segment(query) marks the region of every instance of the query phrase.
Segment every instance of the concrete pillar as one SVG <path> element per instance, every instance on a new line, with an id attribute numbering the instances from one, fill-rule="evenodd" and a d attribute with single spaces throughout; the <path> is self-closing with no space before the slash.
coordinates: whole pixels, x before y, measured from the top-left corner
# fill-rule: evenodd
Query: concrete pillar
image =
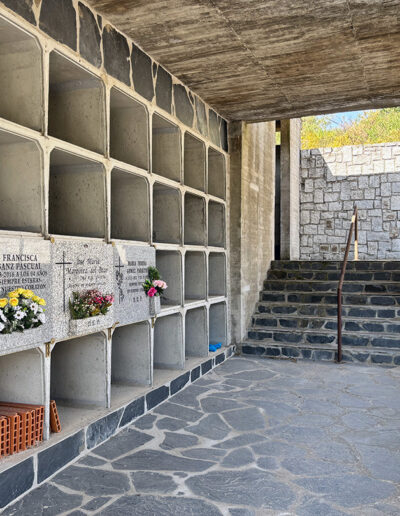
<path id="1" fill-rule="evenodd" d="M 241 205 L 242 185 L 241 181 L 242 157 L 242 122 L 230 122 L 229 127 L 230 175 L 229 179 L 230 183 L 229 187 L 230 195 L 230 225 L 229 229 L 230 243 L 230 295 L 231 319 L 231 343 L 240 343 L 242 335 L 241 314 L 241 212 Z"/>
<path id="2" fill-rule="evenodd" d="M 240 343 L 245 336 L 267 272 L 274 254 L 274 209 L 275 187 L 275 122 L 248 124 L 235 122 L 230 124 L 229 134 L 230 164 L 230 285 L 231 307 L 231 326 L 232 342 Z"/>
<path id="3" fill-rule="evenodd" d="M 294 260 L 299 259 L 299 234 L 300 230 L 299 223 L 299 179 L 301 136 L 300 137 L 301 125 L 301 119 L 289 119 L 287 120 L 281 120 L 281 149 L 280 153 L 281 181 L 280 189 L 281 195 L 280 225 L 281 229 L 280 256 L 282 260 Z"/>

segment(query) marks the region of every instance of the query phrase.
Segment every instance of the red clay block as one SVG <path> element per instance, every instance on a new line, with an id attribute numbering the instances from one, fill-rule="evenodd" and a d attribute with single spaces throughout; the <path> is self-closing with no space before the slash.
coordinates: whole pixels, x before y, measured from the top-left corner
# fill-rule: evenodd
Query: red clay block
<path id="1" fill-rule="evenodd" d="M 35 414 L 34 416 L 35 434 L 35 442 L 39 442 L 43 440 L 43 435 L 44 413 L 44 405 L 37 405 L 20 403 L 8 402 L 0 402 L 0 406 L 8 406 L 18 408 L 24 408 L 34 410 Z"/>
<path id="2" fill-rule="evenodd" d="M 19 450 L 21 425 L 21 418 L 16 412 L 12 413 L 2 406 L 0 409 L 0 416 L 4 416 L 8 419 L 9 423 L 9 453 L 10 455 L 18 452 Z"/>
<path id="3" fill-rule="evenodd" d="M 9 427 L 8 419 L 4 416 L 0 416 L 0 457 L 6 456 L 8 454 L 7 451 L 9 447 L 8 439 Z"/>
<path id="4" fill-rule="evenodd" d="M 50 402 L 50 427 L 52 432 L 57 433 L 61 431 L 61 426 L 59 418 L 58 411 L 56 406 L 56 402 L 52 399 Z"/>

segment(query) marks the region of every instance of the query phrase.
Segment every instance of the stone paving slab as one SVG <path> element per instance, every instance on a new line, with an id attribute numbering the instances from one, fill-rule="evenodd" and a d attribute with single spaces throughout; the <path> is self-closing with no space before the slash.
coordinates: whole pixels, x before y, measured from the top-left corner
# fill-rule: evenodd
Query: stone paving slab
<path id="1" fill-rule="evenodd" d="M 375 516 L 400 514 L 400 368 L 389 369 L 348 365 L 279 361 L 248 357 L 234 357 L 109 440 L 4 511 L 5 516 L 107 515 L 121 516 Z"/>

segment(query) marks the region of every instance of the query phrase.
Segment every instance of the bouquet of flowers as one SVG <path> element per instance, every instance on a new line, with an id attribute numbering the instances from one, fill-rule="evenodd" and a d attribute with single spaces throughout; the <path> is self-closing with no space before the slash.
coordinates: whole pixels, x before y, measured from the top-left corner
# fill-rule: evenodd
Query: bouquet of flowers
<path id="1" fill-rule="evenodd" d="M 106 315 L 109 309 L 112 305 L 114 301 L 114 296 L 110 294 L 103 295 L 100 291 L 93 289 L 94 290 L 89 290 L 82 293 L 77 292 L 73 292 L 73 296 L 69 303 L 71 315 L 72 319 L 83 319 L 100 315 Z"/>
<path id="2" fill-rule="evenodd" d="M 154 267 L 149 267 L 148 272 L 148 277 L 143 285 L 143 287 L 148 297 L 162 296 L 165 289 L 167 289 L 167 285 L 165 281 L 161 280 L 159 271 Z"/>
<path id="3" fill-rule="evenodd" d="M 20 332 L 29 329 L 36 328 L 44 324 L 46 320 L 44 312 L 46 304 L 45 300 L 34 294 L 33 290 L 27 290 L 22 288 L 18 288 L 13 291 L 8 293 L 7 297 L 0 298 L 0 334 L 9 334 L 15 331 Z"/>

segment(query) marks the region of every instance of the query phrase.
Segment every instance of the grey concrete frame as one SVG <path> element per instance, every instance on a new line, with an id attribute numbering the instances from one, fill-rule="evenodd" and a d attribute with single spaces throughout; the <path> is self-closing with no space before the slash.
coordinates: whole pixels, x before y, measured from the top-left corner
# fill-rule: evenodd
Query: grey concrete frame
<path id="1" fill-rule="evenodd" d="M 23 196 L 22 184 L 30 188 L 24 199 L 31 208 L 29 220 L 18 215 L 16 208 L 11 206 L 7 215 L 0 209 L 0 238 L 28 236 L 33 239 L 77 239 L 89 242 L 117 240 L 139 245 L 155 247 L 163 275 L 172 283 L 179 270 L 177 285 L 171 285 L 172 302 L 163 304 L 155 328 L 147 321 L 125 327 L 53 343 L 47 355 L 45 343 L 32 349 L 10 354 L 0 349 L 0 397 L 46 405 L 44 444 L 0 462 L 0 473 L 62 441 L 114 410 L 124 406 L 151 388 L 171 379 L 199 362 L 199 358 L 185 359 L 185 355 L 199 357 L 210 356 L 214 365 L 218 364 L 206 348 L 209 338 L 218 338 L 229 344 L 229 280 L 226 274 L 225 290 L 216 296 L 208 284 L 214 273 L 209 273 L 209 253 L 218 253 L 224 256 L 227 269 L 229 241 L 226 234 L 229 197 L 228 184 L 229 156 L 193 128 L 186 134 L 187 127 L 176 118 L 141 97 L 129 87 L 103 73 L 68 48 L 58 43 L 21 19 L 7 12 L 0 16 L 1 35 L 0 45 L 13 45 L 12 39 L 16 37 L 23 56 L 19 84 L 16 77 L 16 62 L 0 57 L 0 75 L 9 77 L 10 84 L 6 91 L 7 103 L 0 103 L 0 198 Z M 153 241 L 154 219 L 153 202 L 156 189 L 174 192 L 179 214 L 174 243 Z M 125 181 L 129 189 L 139 188 L 143 206 L 137 213 L 147 210 L 141 227 L 129 230 L 120 223 L 121 214 L 112 210 L 112 197 Z M 204 245 L 184 245 L 185 193 L 204 203 Z M 185 253 L 201 253 L 204 259 L 202 270 L 204 295 L 187 303 L 184 298 L 185 271 Z M 61 208 L 73 215 L 73 196 L 76 191 L 76 175 L 93 179 L 94 189 L 85 191 L 92 201 L 82 204 L 80 216 L 62 223 L 59 215 Z M 48 405 L 52 393 L 68 402 L 60 408 L 64 431 L 50 437 Z M 204 165 L 204 184 L 185 184 L 184 177 L 193 177 L 186 167 L 193 167 L 198 154 L 205 154 L 195 168 L 200 171 Z M 208 181 L 208 156 L 219 155 L 218 185 Z M 128 375 L 121 364 L 125 360 L 132 362 L 140 346 L 140 358 L 146 372 L 133 367 Z M 126 142 L 138 142 L 138 153 L 126 153 L 114 141 L 123 134 Z M 17 98 L 26 94 L 29 83 L 29 106 L 22 118 Z M 70 367 L 60 368 L 62 354 L 68 363 L 72 357 L 81 361 L 79 371 Z M 199 347 L 185 346 L 185 336 L 191 337 L 200 329 Z M 210 225 L 220 235 L 219 241 L 206 242 Z M 64 378 L 59 386 L 51 382 L 51 370 Z M 77 379 L 78 373 L 93 378 L 88 387 Z M 174 155 L 165 141 L 172 127 Z M 63 208 L 55 200 L 52 191 L 63 192 Z M 156 166 L 161 158 L 171 161 L 164 170 Z M 29 379 L 21 373 L 28 364 L 34 375 Z M 138 115 L 140 130 L 135 131 L 130 124 Z M 81 117 L 82 104 L 90 104 L 91 110 Z M 24 156 L 28 168 L 18 166 L 19 156 Z M 126 120 L 118 110 L 122 104 L 128 112 Z M 174 371 L 153 368 L 153 361 L 159 367 L 174 367 Z M 11 176 L 9 170 L 19 167 L 19 175 Z M 89 127 L 83 124 L 80 117 L 91 120 Z M 117 346 L 112 360 L 113 339 Z M 126 126 L 133 130 L 129 135 L 124 133 Z M 122 197 L 121 203 L 128 207 L 127 199 Z M 144 323 L 149 329 L 146 337 L 143 329 Z M 167 223 L 171 222 L 168 211 L 165 215 Z M 63 126 L 61 116 L 69 118 Z M 73 391 L 66 387 L 75 382 Z M 4 374 L 11 368 L 14 374 Z M 95 210 L 99 202 L 102 210 Z M 218 213 L 214 221 L 216 204 Z"/>

